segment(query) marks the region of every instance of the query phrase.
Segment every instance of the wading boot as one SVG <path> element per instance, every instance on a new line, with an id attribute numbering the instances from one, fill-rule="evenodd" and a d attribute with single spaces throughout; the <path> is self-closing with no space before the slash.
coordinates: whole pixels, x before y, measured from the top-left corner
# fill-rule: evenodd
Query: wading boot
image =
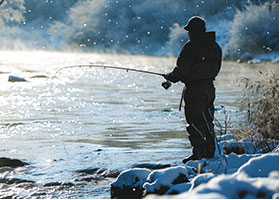
<path id="1" fill-rule="evenodd" d="M 188 161 L 193 160 L 199 160 L 196 156 L 192 154 L 192 155 L 189 156 L 184 158 L 182 161 L 185 165 Z"/>
<path id="2" fill-rule="evenodd" d="M 201 144 L 199 148 L 195 147 L 193 147 L 193 153 L 192 155 L 187 157 L 182 160 L 182 161 L 185 165 L 188 161 L 193 160 L 199 160 L 203 158 L 213 158 L 214 156 L 215 150 L 215 146 L 211 145 L 203 144 Z"/>
<path id="3" fill-rule="evenodd" d="M 197 160 L 201 159 L 201 153 L 199 148 L 197 148 L 193 147 L 193 151 L 192 149 L 193 154 L 189 156 L 184 158 L 182 161 L 185 165 L 188 161 L 193 160 Z"/>

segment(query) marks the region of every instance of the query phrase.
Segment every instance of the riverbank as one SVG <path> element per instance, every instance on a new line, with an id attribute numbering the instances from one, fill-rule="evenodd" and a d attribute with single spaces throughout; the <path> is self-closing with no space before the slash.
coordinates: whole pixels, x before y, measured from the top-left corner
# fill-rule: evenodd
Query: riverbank
<path id="1" fill-rule="evenodd" d="M 183 198 L 198 199 L 203 198 L 212 199 L 223 198 L 221 199 L 248 198 L 279 198 L 279 152 L 278 141 L 270 141 L 269 148 L 275 149 L 269 153 L 264 153 L 270 151 L 263 148 L 259 145 L 246 140 L 238 142 L 232 138 L 234 137 L 230 134 L 220 138 L 219 147 L 216 152 L 214 158 L 188 162 L 184 165 L 180 164 L 162 169 L 155 170 L 144 168 L 134 168 L 123 171 L 111 185 L 111 198 L 140 198 L 144 197 L 151 198 Z M 233 146 L 243 148 L 243 154 L 237 154 L 232 151 L 229 155 L 224 155 L 228 149 L 234 150 Z M 218 149 L 221 149 L 220 153 Z"/>

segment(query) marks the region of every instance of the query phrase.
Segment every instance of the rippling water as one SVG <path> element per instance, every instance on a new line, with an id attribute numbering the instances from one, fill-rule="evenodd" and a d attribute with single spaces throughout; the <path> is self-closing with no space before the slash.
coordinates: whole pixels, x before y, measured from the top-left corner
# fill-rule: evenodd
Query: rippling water
<path id="1" fill-rule="evenodd" d="M 1 117 L 0 126 L 0 157 L 16 158 L 29 162 L 28 166 L 15 169 L 0 169 L 0 197 L 39 198 L 110 198 L 109 185 L 118 172 L 135 164 L 146 163 L 179 163 L 182 158 L 190 154 L 190 145 L 185 132 L 185 124 L 184 113 L 178 111 L 178 107 L 183 84 L 175 84 L 167 91 L 161 87 L 162 77 L 145 74 L 107 69 L 84 69 L 77 68 L 67 69 L 56 74 L 55 78 L 51 79 L 57 69 L 64 66 L 90 63 L 119 66 L 165 73 L 173 69 L 176 58 L 172 57 L 160 57 L 83 53 L 30 52 L 14 52 L 2 51 L 0 62 L 0 99 L 1 105 L 0 113 Z M 238 86 L 236 80 L 242 77 L 256 77 L 259 70 L 266 71 L 273 69 L 278 71 L 277 64 L 266 64 L 250 65 L 224 62 L 222 70 L 216 81 L 217 95 L 215 105 L 217 109 L 215 116 L 222 121 L 224 117 L 218 107 L 224 104 L 234 124 L 240 115 L 238 107 L 235 101 L 241 90 Z M 8 82 L 9 75 L 16 75 L 24 78 L 29 82 Z M 14 178 L 20 181 L 13 184 L 4 181 Z M 88 172 L 78 172 L 87 168 L 99 170 Z"/>

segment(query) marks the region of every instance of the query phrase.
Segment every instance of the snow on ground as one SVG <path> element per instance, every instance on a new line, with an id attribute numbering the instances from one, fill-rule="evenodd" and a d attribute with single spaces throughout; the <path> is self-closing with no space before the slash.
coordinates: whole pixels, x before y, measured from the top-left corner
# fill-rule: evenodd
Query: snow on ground
<path id="1" fill-rule="evenodd" d="M 245 154 L 239 155 L 232 153 L 224 156 L 224 152 L 216 153 L 215 157 L 210 159 L 203 159 L 196 161 L 190 161 L 184 165 L 175 166 L 157 170 L 152 170 L 140 168 L 133 169 L 129 169 L 120 174 L 116 181 L 111 186 L 111 194 L 115 195 L 111 197 L 117 198 L 119 197 L 140 198 L 146 195 L 147 198 L 158 198 L 162 197 L 173 198 L 189 198 L 193 199 L 202 198 L 228 198 L 232 199 L 237 198 L 279 198 L 279 147 L 271 153 L 263 154 Z M 221 141 L 233 140 L 231 134 L 218 139 Z M 118 196 L 118 192 L 123 194 L 129 190 L 131 196 Z M 167 196 L 155 196 L 157 195 L 169 195 Z M 245 151 L 249 151 L 246 147 L 245 145 Z M 135 193 L 139 196 L 134 196 Z"/>
<path id="2" fill-rule="evenodd" d="M 249 159 L 249 161 L 242 165 L 235 173 L 231 174 L 223 174 L 215 176 L 213 175 L 209 177 L 206 177 L 207 180 L 197 186 L 195 186 L 188 192 L 180 194 L 175 198 L 188 198 L 192 199 L 205 198 L 215 198 L 213 199 L 221 198 L 225 199 L 227 198 L 232 199 L 249 198 L 253 199 L 258 198 L 279 198 L 279 154 L 266 154 L 264 155 L 258 155 Z M 202 179 L 206 176 L 202 174 L 197 176 L 194 180 L 198 179 L 200 176 L 204 176 Z"/>

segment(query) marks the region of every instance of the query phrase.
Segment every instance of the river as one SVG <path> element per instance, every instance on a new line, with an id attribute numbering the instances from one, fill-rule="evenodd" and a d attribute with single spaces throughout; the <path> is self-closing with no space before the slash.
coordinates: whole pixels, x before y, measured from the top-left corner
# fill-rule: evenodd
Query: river
<path id="1" fill-rule="evenodd" d="M 191 153 L 190 145 L 185 132 L 185 125 L 184 112 L 178 110 L 181 92 L 184 85 L 180 83 L 174 84 L 167 91 L 161 87 L 162 77 L 141 73 L 110 69 L 98 69 L 74 68 L 61 71 L 51 78 L 60 67 L 73 65 L 94 63 L 100 65 L 110 65 L 166 73 L 172 70 L 176 61 L 176 57 L 155 57 L 149 56 L 88 53 L 32 51 L 1 51 L 0 66 L 1 95 L 0 114 L 0 157 L 17 158 L 30 164 L 26 166 L 14 169 L 0 169 L 0 197 L 25 198 L 110 198 L 110 183 L 114 180 L 115 174 L 136 164 L 149 163 L 172 164 L 180 164 L 181 159 Z M 240 96 L 241 88 L 236 81 L 242 77 L 257 78 L 259 70 L 264 71 L 276 70 L 278 74 L 278 64 L 265 63 L 261 64 L 241 64 L 233 62 L 223 62 L 222 69 L 215 82 L 217 95 L 215 103 L 216 110 L 215 115 L 218 120 L 223 121 L 224 116 L 220 106 L 225 106 L 233 124 L 241 119 L 238 105 L 235 101 Z M 10 75 L 24 77 L 28 82 L 7 82 Z M 4 181 L 8 179 L 26 180 L 12 184 Z M 91 173 L 83 170 L 92 169 Z"/>

